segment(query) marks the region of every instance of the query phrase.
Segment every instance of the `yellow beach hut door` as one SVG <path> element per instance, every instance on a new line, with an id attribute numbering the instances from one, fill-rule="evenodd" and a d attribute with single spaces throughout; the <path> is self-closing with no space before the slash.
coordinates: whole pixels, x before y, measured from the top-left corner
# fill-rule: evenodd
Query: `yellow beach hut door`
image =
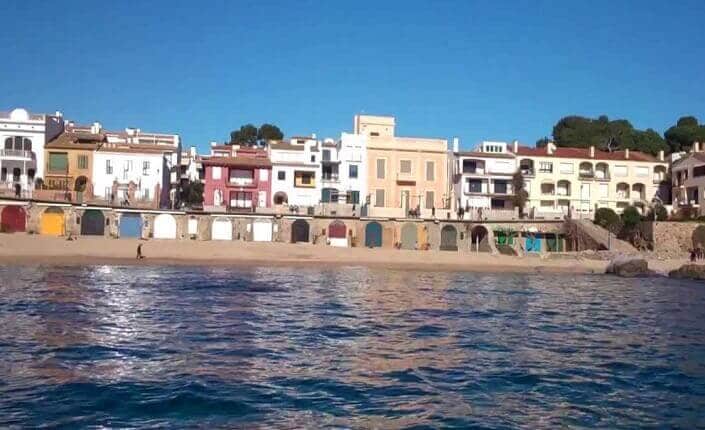
<path id="1" fill-rule="evenodd" d="M 41 217 L 40 230 L 40 234 L 45 235 L 60 236 L 64 234 L 64 214 L 62 209 L 58 208 L 47 208 Z"/>

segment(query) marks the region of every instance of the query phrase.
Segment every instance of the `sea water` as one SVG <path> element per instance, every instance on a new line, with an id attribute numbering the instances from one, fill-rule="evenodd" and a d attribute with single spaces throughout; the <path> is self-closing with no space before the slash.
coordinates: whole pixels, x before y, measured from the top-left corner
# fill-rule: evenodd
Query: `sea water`
<path id="1" fill-rule="evenodd" d="M 394 271 L 352 267 L 271 268 L 131 267 L 99 266 L 71 267 L 0 267 L 0 427 L 117 427 L 370 428 L 559 428 L 705 427 L 705 286 L 694 282 L 573 275 Z"/>

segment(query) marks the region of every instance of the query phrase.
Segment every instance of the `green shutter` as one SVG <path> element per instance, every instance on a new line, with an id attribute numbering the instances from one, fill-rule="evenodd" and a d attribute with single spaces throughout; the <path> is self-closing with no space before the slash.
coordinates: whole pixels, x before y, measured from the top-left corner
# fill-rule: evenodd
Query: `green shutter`
<path id="1" fill-rule="evenodd" d="M 49 171 L 54 172 L 68 172 L 68 158 L 67 153 L 49 153 Z"/>

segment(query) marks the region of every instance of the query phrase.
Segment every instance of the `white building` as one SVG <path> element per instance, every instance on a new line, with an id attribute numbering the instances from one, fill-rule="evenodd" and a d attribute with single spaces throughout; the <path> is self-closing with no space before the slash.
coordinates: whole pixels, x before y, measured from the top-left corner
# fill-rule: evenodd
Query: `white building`
<path id="1" fill-rule="evenodd" d="M 454 204 L 454 209 L 463 208 L 468 218 L 472 218 L 482 213 L 484 217 L 492 214 L 496 216 L 502 211 L 506 211 L 506 215 L 510 217 L 513 213 L 513 201 L 512 176 L 517 170 L 516 156 L 508 148 L 507 143 L 485 141 L 474 151 L 461 152 L 456 138 L 453 143 L 452 153 L 449 158 L 451 165 L 449 169 L 455 199 Z"/>
<path id="2" fill-rule="evenodd" d="M 59 135 L 64 130 L 64 122 L 60 111 L 54 115 L 38 114 L 32 114 L 24 109 L 19 108 L 8 112 L 0 113 L 0 141 L 2 145 L 0 149 L 0 189 L 4 193 L 19 194 L 24 197 L 29 197 L 35 185 L 35 180 L 44 178 L 45 163 L 44 156 L 44 149 L 45 143 Z"/>
<path id="3" fill-rule="evenodd" d="M 268 147 L 269 156 L 272 163 L 272 202 L 274 206 L 295 206 L 302 210 L 307 207 L 312 207 L 319 203 L 320 195 L 320 185 L 318 180 L 320 176 L 320 153 L 317 141 L 315 137 L 292 137 L 287 141 L 271 142 Z"/>
<path id="4" fill-rule="evenodd" d="M 694 142 L 692 149 L 689 153 L 682 153 L 672 154 L 672 197 L 674 211 L 686 207 L 691 207 L 695 209 L 700 216 L 705 212 L 705 155 L 699 142 Z"/>
<path id="5" fill-rule="evenodd" d="M 339 189 L 345 197 L 345 203 L 358 205 L 364 202 L 368 193 L 367 186 L 367 159 L 366 148 L 367 136 L 362 134 L 342 133 L 340 141 L 338 142 L 339 178 Z"/>
<path id="6" fill-rule="evenodd" d="M 196 146 L 191 146 L 188 151 L 182 151 L 180 161 L 180 177 L 181 181 L 192 182 L 198 182 L 196 181 L 204 182 L 204 171 L 200 156 L 198 155 Z"/>
<path id="7" fill-rule="evenodd" d="M 128 128 L 123 132 L 102 131 L 106 136 L 107 142 L 97 150 L 94 157 L 93 174 L 94 195 L 116 205 L 125 204 L 169 208 L 177 207 L 178 201 L 178 194 L 180 179 L 180 169 L 181 147 L 179 136 L 174 134 L 147 133 L 135 128 Z"/>

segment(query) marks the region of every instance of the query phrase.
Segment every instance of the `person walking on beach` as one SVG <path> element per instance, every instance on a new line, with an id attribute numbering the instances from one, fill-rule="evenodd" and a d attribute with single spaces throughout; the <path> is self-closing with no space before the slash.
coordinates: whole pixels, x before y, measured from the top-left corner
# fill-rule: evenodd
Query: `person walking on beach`
<path id="1" fill-rule="evenodd" d="M 142 243 L 139 243 L 137 248 L 137 252 L 136 259 L 143 259 L 144 257 L 142 253 Z"/>

